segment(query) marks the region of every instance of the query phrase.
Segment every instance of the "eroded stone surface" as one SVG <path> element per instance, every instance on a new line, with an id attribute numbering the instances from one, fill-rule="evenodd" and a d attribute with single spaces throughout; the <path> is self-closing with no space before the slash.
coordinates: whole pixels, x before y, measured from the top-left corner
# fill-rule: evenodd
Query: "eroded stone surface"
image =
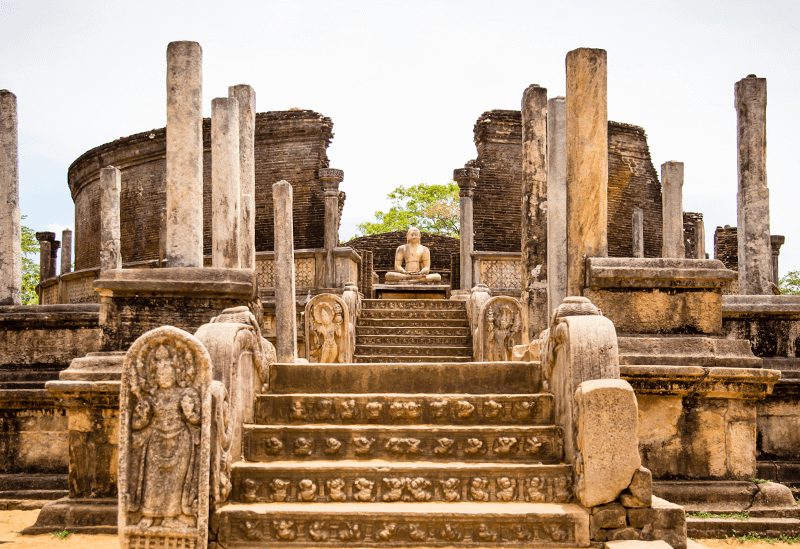
<path id="1" fill-rule="evenodd" d="M 0 305 L 20 305 L 22 277 L 21 266 L 21 213 L 19 207 L 19 185 L 17 115 L 17 105 L 16 96 L 7 90 L 0 90 L 0 293 Z"/>
<path id="2" fill-rule="evenodd" d="M 566 295 L 567 277 L 567 199 L 566 172 L 566 101 L 564 97 L 558 97 L 547 100 L 547 206 L 547 248 L 548 318 Z"/>
<path id="3" fill-rule="evenodd" d="M 232 98 L 214 98 L 212 104 L 212 266 L 219 268 L 240 268 L 239 252 L 240 190 L 240 153 L 239 108 L 237 100 Z"/>
<path id="4" fill-rule="evenodd" d="M 256 94 L 251 86 L 243 84 L 228 87 L 228 96 L 237 100 L 238 106 L 239 132 L 239 159 L 240 181 L 239 218 L 238 224 L 239 232 L 238 242 L 239 246 L 240 267 L 255 270 L 255 221 L 256 217 L 255 204 L 255 144 Z"/>
<path id="5" fill-rule="evenodd" d="M 758 484 L 758 492 L 754 497 L 752 508 L 758 508 L 793 507 L 797 506 L 791 490 L 786 486 L 772 482 Z"/>
<path id="6" fill-rule="evenodd" d="M 294 250 L 293 211 L 293 187 L 286 181 L 281 181 L 273 184 L 273 199 L 275 226 L 275 252 L 274 269 L 275 291 L 276 339 L 277 361 L 292 363 L 297 359 L 297 328 L 295 306 L 295 273 Z"/>
<path id="7" fill-rule="evenodd" d="M 670 161 L 661 165 L 663 209 L 663 230 L 662 257 L 683 259 L 685 255 L 683 228 L 683 215 L 682 192 L 684 177 L 684 162 Z"/>
<path id="8" fill-rule="evenodd" d="M 101 223 L 101 242 L 100 259 L 101 271 L 116 269 L 122 269 L 121 245 L 120 240 L 120 209 L 121 175 L 120 171 L 111 165 L 100 170 L 100 201 Z"/>

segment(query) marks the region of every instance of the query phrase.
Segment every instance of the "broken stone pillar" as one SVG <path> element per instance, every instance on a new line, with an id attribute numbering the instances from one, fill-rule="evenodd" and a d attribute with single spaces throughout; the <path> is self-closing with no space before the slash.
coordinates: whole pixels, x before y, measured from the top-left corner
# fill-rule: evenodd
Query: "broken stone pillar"
<path id="1" fill-rule="evenodd" d="M 539 333 L 547 328 L 548 320 L 547 279 L 547 236 L 548 232 L 547 219 L 548 200 L 547 189 L 547 90 L 535 84 L 530 86 L 524 91 L 521 105 L 522 123 L 523 173 L 521 265 L 523 332 L 522 339 L 525 344 L 537 338 Z"/>
<path id="2" fill-rule="evenodd" d="M 601 49 L 579 48 L 568 53 L 566 59 L 566 76 L 567 86 L 566 109 L 567 221 L 567 296 L 580 296 L 585 283 L 586 257 L 604 257 L 608 256 L 607 223 L 608 155 L 607 80 L 607 52 Z"/>
<path id="3" fill-rule="evenodd" d="M 72 231 L 68 229 L 62 230 L 62 240 L 60 268 L 60 274 L 63 275 L 71 272 L 71 263 L 72 241 Z"/>
<path id="4" fill-rule="evenodd" d="M 566 98 L 556 97 L 547 101 L 547 273 L 548 295 L 548 318 L 567 294 L 567 197 L 566 174 Z"/>
<path id="5" fill-rule="evenodd" d="M 771 294 L 772 272 L 769 215 L 769 191 L 767 187 L 766 160 L 766 79 L 750 75 L 735 84 L 735 105 L 737 113 L 738 206 L 737 211 L 739 274 L 739 295 L 760 295 Z"/>
<path id="6" fill-rule="evenodd" d="M 331 288 L 335 287 L 335 269 L 334 250 L 340 241 L 338 232 L 339 224 L 339 185 L 343 178 L 343 170 L 326 168 L 319 170 L 319 177 L 323 182 L 325 202 L 324 237 L 325 261 L 325 288 Z"/>
<path id="7" fill-rule="evenodd" d="M 212 146 L 212 267 L 240 269 L 239 252 L 239 241 L 240 159 L 239 148 L 240 136 L 238 119 L 239 109 L 237 100 L 232 98 L 214 98 L 212 102 L 212 126 L 211 130 Z"/>
<path id="8" fill-rule="evenodd" d="M 167 51 L 167 116 L 166 161 L 166 253 L 169 267 L 203 267 L 203 177 L 202 106 L 202 51 L 199 43 L 188 41 L 170 42 Z"/>
<path id="9" fill-rule="evenodd" d="M 644 258 L 643 226 L 643 211 L 639 208 L 634 208 L 632 215 L 632 257 L 637 258 Z"/>
<path id="10" fill-rule="evenodd" d="M 40 276 L 40 282 L 50 278 L 55 275 L 51 270 L 53 245 L 55 241 L 55 233 L 51 232 L 36 232 L 35 234 L 40 246 L 40 268 L 39 272 Z"/>
<path id="11" fill-rule="evenodd" d="M 773 283 L 777 286 L 779 282 L 779 260 L 780 248 L 785 242 L 785 236 L 779 235 L 771 235 L 770 239 L 771 243 L 772 261 L 772 277 Z"/>
<path id="12" fill-rule="evenodd" d="M 662 212 L 663 226 L 662 257 L 685 259 L 685 254 L 683 231 L 682 191 L 684 176 L 684 162 L 669 161 L 661 165 L 662 191 Z"/>
<path id="13" fill-rule="evenodd" d="M 241 268 L 255 270 L 255 176 L 254 143 L 256 104 L 255 90 L 250 85 L 240 84 L 228 88 L 229 97 L 236 99 L 238 103 L 239 115 L 239 149 L 240 189 L 239 212 L 239 261 Z"/>
<path id="14" fill-rule="evenodd" d="M 459 282 L 461 290 L 471 290 L 473 283 L 472 255 L 474 244 L 473 209 L 473 200 L 474 192 L 480 173 L 480 168 L 465 168 L 453 170 L 453 178 L 459 186 L 459 221 L 460 255 L 459 268 L 460 278 Z"/>
<path id="15" fill-rule="evenodd" d="M 121 174 L 117 167 L 108 166 L 100 170 L 100 196 L 101 230 L 100 269 L 104 271 L 122 268 L 121 249 L 120 214 Z"/>
<path id="16" fill-rule="evenodd" d="M 0 305 L 21 305 L 22 272 L 21 263 L 21 213 L 19 208 L 18 131 L 17 107 L 16 96 L 7 90 L 0 90 Z"/>
<path id="17" fill-rule="evenodd" d="M 297 331 L 295 301 L 295 274 L 293 250 L 294 243 L 293 230 L 293 190 L 291 184 L 286 181 L 279 181 L 273 185 L 274 225 L 274 267 L 275 289 L 276 343 L 277 361 L 284 363 L 294 363 L 297 358 Z"/>

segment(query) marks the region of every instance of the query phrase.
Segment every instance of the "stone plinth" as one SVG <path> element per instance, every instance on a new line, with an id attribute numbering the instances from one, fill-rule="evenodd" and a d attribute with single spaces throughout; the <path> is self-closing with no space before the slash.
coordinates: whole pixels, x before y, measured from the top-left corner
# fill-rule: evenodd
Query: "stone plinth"
<path id="1" fill-rule="evenodd" d="M 581 48 L 567 53 L 566 64 L 567 96 L 566 101 L 567 244 L 567 296 L 581 296 L 585 278 L 585 257 L 605 257 L 608 253 L 607 229 L 608 171 L 607 66 L 606 50 Z"/>
<path id="2" fill-rule="evenodd" d="M 172 325 L 192 333 L 224 309 L 242 305 L 250 306 L 256 316 L 261 319 L 260 303 L 253 301 L 254 272 L 245 269 L 186 268 L 165 268 L 161 269 L 123 269 L 104 272 L 93 284 L 100 296 L 101 309 L 102 349 L 106 351 L 124 351 L 141 335 L 151 329 L 165 325 Z"/>
<path id="3" fill-rule="evenodd" d="M 239 258 L 241 267 L 255 270 L 255 222 L 256 218 L 255 201 L 255 133 L 256 111 L 256 95 L 254 90 L 251 86 L 244 84 L 228 87 L 229 97 L 236 99 L 238 106 L 239 132 L 239 147 L 240 191 L 238 228 Z"/>
<path id="4" fill-rule="evenodd" d="M 661 165 L 663 212 L 663 230 L 662 257 L 683 259 L 685 256 L 683 226 L 682 190 L 684 178 L 684 163 L 675 161 L 669 161 Z"/>
<path id="5" fill-rule="evenodd" d="M 547 101 L 547 225 L 547 246 L 548 318 L 566 295 L 567 277 L 567 199 L 566 176 L 566 101 L 564 97 L 557 97 Z"/>
<path id="6" fill-rule="evenodd" d="M 6 90 L 0 90 L 0 282 L 0 305 L 20 305 L 22 277 L 21 268 L 21 213 L 19 207 L 19 188 L 17 110 L 16 95 Z"/>
<path id="7" fill-rule="evenodd" d="M 727 337 L 748 339 L 755 355 L 764 359 L 766 367 L 783 370 L 800 370 L 800 296 L 786 295 L 767 295 L 751 296 L 739 295 L 725 295 L 722 300 L 723 329 Z"/>
<path id="8" fill-rule="evenodd" d="M 735 278 L 735 272 L 728 270 L 719 260 L 642 259 L 628 258 L 589 258 L 587 262 L 587 288 L 582 292 L 611 319 L 619 333 L 685 334 L 711 334 L 718 335 L 722 333 L 722 287 Z"/>
<path id="9" fill-rule="evenodd" d="M 212 265 L 217 268 L 235 269 L 240 267 L 239 252 L 239 229 L 238 225 L 240 218 L 239 206 L 240 194 L 240 165 L 239 143 L 240 139 L 238 115 L 239 109 L 237 99 L 227 98 L 215 98 L 212 102 Z"/>
<path id="10" fill-rule="evenodd" d="M 450 289 L 450 285 L 434 284 L 374 284 L 373 289 L 376 294 L 376 299 L 449 299 Z"/>

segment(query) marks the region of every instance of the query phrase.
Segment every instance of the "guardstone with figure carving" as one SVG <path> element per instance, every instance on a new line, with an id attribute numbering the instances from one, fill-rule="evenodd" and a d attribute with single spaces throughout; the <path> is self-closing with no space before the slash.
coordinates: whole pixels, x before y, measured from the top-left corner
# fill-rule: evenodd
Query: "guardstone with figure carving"
<path id="1" fill-rule="evenodd" d="M 478 355 L 480 361 L 512 361 L 512 352 L 515 345 L 521 344 L 522 336 L 522 322 L 521 305 L 516 299 L 506 296 L 497 296 L 489 299 L 481 307 L 478 318 L 478 324 L 475 340 L 479 344 Z"/>
<path id="2" fill-rule="evenodd" d="M 306 355 L 310 363 L 349 363 L 353 361 L 353 342 L 351 336 L 351 321 L 347 305 L 343 299 L 333 294 L 320 294 L 308 301 L 305 310 L 305 329 Z"/>

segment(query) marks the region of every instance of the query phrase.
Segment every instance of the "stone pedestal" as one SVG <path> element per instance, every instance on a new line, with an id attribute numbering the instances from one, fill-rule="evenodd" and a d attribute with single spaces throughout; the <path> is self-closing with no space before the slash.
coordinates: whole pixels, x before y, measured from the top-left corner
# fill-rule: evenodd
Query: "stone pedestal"
<path id="1" fill-rule="evenodd" d="M 275 250 L 274 270 L 275 290 L 276 338 L 277 361 L 292 363 L 297 360 L 297 327 L 295 311 L 295 275 L 294 252 L 293 213 L 293 192 L 291 184 L 285 181 L 281 181 L 273 184 L 273 197 L 275 228 L 274 244 Z"/>
<path id="2" fill-rule="evenodd" d="M 567 221 L 568 226 L 567 239 L 567 296 L 580 296 L 585 282 L 585 260 L 589 257 L 606 257 L 608 253 L 607 228 L 608 157 L 607 78 L 607 55 L 605 50 L 599 49 L 582 48 L 569 52 L 566 59 L 567 96 L 566 101 Z"/>
<path id="3" fill-rule="evenodd" d="M 468 290 L 472 287 L 473 279 L 472 255 L 474 244 L 473 209 L 473 195 L 480 173 L 480 168 L 464 168 L 454 170 L 453 177 L 459 187 L 460 262 L 459 269 L 460 278 L 459 287 L 463 290 Z"/>
<path id="4" fill-rule="evenodd" d="M 735 84 L 735 104 L 737 115 L 737 156 L 738 178 L 737 212 L 739 275 L 739 295 L 771 295 L 772 271 L 769 219 L 769 191 L 767 187 L 766 160 L 766 79 L 750 75 Z"/>
<path id="5" fill-rule="evenodd" d="M 325 202 L 324 246 L 326 255 L 325 264 L 325 287 L 331 288 L 335 286 L 334 282 L 336 277 L 334 257 L 334 250 L 339 244 L 339 185 L 343 179 L 343 171 L 327 168 L 319 170 L 319 178 L 323 181 Z"/>
<path id="6" fill-rule="evenodd" d="M 100 198 L 101 232 L 100 270 L 122 269 L 120 223 L 121 172 L 117 168 L 109 166 L 100 170 Z"/>
<path id="7" fill-rule="evenodd" d="M 212 103 L 212 265 L 217 268 L 236 269 L 240 267 L 239 252 L 239 238 L 240 162 L 239 145 L 240 137 L 238 116 L 239 112 L 238 102 L 231 98 L 214 98 Z"/>
<path id="8" fill-rule="evenodd" d="M 548 232 L 547 217 L 548 202 L 546 149 L 547 143 L 547 90 L 537 85 L 531 85 L 525 90 L 522 100 L 523 195 L 522 200 L 521 279 L 521 297 L 523 321 L 522 341 L 527 344 L 548 326 L 547 276 L 548 272 L 547 263 Z"/>
<path id="9" fill-rule="evenodd" d="M 567 283 L 567 196 L 566 173 L 566 101 L 564 97 L 556 97 L 547 101 L 547 261 L 548 307 L 548 318 L 566 295 Z"/>
<path id="10" fill-rule="evenodd" d="M 16 96 L 7 90 L 0 90 L 0 305 L 20 305 L 22 280 L 21 265 L 21 216 L 19 204 L 17 105 Z"/>
<path id="11" fill-rule="evenodd" d="M 239 261 L 242 268 L 255 270 L 255 169 L 254 150 L 256 103 L 255 91 L 251 86 L 244 84 L 229 87 L 228 91 L 229 97 L 236 99 L 238 106 L 239 132 L 239 154 L 240 188 L 239 211 Z"/>
<path id="12" fill-rule="evenodd" d="M 663 230 L 662 257 L 684 259 L 685 255 L 683 232 L 683 222 L 682 191 L 684 175 L 684 163 L 675 161 L 669 161 L 661 165 L 663 212 Z"/>
<path id="13" fill-rule="evenodd" d="M 634 208 L 632 216 L 632 257 L 637 258 L 644 258 L 644 248 L 643 225 L 643 211 L 639 208 Z"/>
<path id="14" fill-rule="evenodd" d="M 376 295 L 376 299 L 449 299 L 450 295 L 450 286 L 439 284 L 374 284 L 373 289 Z"/>

